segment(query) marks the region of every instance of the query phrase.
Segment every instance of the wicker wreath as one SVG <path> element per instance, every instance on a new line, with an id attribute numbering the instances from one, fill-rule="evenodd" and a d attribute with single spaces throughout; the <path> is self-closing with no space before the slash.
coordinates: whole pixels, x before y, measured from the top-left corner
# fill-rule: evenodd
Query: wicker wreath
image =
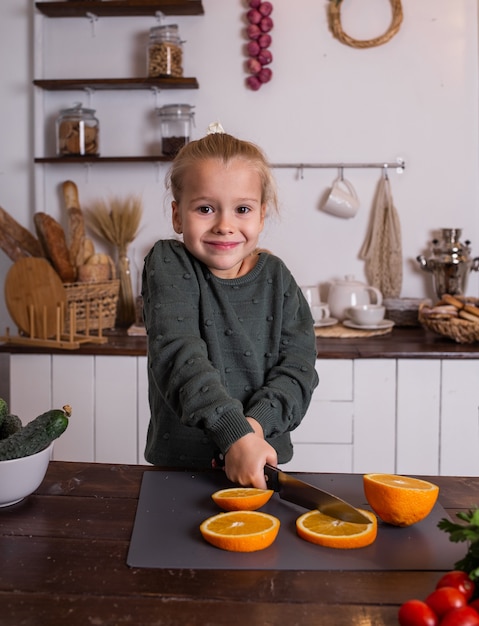
<path id="1" fill-rule="evenodd" d="M 342 0 L 330 0 L 329 9 L 329 15 L 330 27 L 335 38 L 345 44 L 355 48 L 368 48 L 378 46 L 387 42 L 398 32 L 403 19 L 403 14 L 401 0 L 390 0 L 392 6 L 393 16 L 391 24 L 388 30 L 382 35 L 376 38 L 368 40 L 357 40 L 350 37 L 342 31 L 341 18 L 341 4 Z"/>

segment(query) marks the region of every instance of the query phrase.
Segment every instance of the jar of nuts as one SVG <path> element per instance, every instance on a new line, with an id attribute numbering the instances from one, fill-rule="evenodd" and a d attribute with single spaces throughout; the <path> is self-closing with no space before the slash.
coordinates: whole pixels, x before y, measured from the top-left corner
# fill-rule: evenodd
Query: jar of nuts
<path id="1" fill-rule="evenodd" d="M 93 109 L 84 108 L 81 103 L 76 103 L 72 108 L 61 110 L 56 122 L 57 156 L 99 156 L 99 122 Z"/>
<path id="2" fill-rule="evenodd" d="M 170 105 L 166 105 L 156 110 L 160 118 L 161 134 L 161 147 L 163 155 L 169 157 L 174 157 L 181 148 L 189 142 L 191 134 L 191 130 L 194 114 L 192 110 L 194 106 L 186 104 L 174 104 Z"/>
<path id="3" fill-rule="evenodd" d="M 148 64 L 147 71 L 149 77 L 183 77 L 183 57 L 182 44 L 179 34 L 177 25 L 164 25 L 156 27 L 150 29 L 148 49 Z"/>

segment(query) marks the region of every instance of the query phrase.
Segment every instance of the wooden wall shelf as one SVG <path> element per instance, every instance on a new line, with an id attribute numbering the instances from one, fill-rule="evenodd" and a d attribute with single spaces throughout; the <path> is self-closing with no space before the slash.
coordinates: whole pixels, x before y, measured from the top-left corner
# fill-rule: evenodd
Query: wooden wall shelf
<path id="1" fill-rule="evenodd" d="M 116 79 L 112 78 L 96 79 L 38 79 L 33 81 L 33 84 L 45 90 L 55 91 L 72 90 L 136 90 L 156 89 L 160 90 L 173 89 L 198 89 L 199 85 L 197 79 L 188 77 L 168 78 L 162 78 L 144 77 L 142 78 L 120 78 Z"/>
<path id="2" fill-rule="evenodd" d="M 92 0 L 66 0 L 59 2 L 50 1 L 35 2 L 35 6 L 40 12 L 49 17 L 59 18 L 64 17 L 88 17 L 88 13 L 97 16 L 155 16 L 158 11 L 168 15 L 176 15 L 180 16 L 191 15 L 203 15 L 204 11 L 201 0 L 110 0 L 106 1 Z"/>
<path id="3" fill-rule="evenodd" d="M 119 164 L 124 163 L 135 163 L 149 162 L 153 163 L 166 162 L 171 162 L 173 158 L 160 155 L 153 155 L 149 156 L 99 156 L 101 157 L 83 156 L 53 157 L 39 157 L 34 159 L 34 163 L 55 164 L 65 165 L 74 164 L 84 164 L 89 165 L 105 163 L 115 163 Z"/>

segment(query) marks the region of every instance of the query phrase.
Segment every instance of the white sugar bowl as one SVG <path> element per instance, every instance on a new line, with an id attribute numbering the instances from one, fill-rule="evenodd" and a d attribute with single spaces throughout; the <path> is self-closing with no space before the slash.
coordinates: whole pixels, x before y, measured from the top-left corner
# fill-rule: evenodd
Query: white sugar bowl
<path id="1" fill-rule="evenodd" d="M 341 321 L 347 318 L 347 309 L 353 306 L 367 304 L 373 304 L 382 305 L 382 293 L 376 288 L 368 285 L 360 281 L 356 281 L 352 275 L 347 275 L 344 279 L 332 281 L 330 284 L 328 296 L 328 303 L 331 316 Z"/>

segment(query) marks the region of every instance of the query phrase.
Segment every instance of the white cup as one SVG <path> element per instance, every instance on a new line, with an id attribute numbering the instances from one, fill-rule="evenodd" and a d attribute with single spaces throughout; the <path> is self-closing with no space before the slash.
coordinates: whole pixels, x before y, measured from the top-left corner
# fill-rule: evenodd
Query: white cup
<path id="1" fill-rule="evenodd" d="M 344 178 L 339 177 L 334 180 L 329 194 L 322 207 L 323 211 L 332 215 L 343 218 L 351 218 L 355 216 L 360 206 L 360 201 L 352 184 Z"/>
<path id="2" fill-rule="evenodd" d="M 302 286 L 301 290 L 310 308 L 315 323 L 330 318 L 330 310 L 328 304 L 321 301 L 319 289 L 319 285 L 312 285 L 308 286 Z"/>
<path id="3" fill-rule="evenodd" d="M 319 303 L 311 307 L 311 312 L 315 323 L 318 323 L 327 319 L 330 317 L 330 313 L 329 306 L 325 303 Z"/>
<path id="4" fill-rule="evenodd" d="M 363 304 L 350 307 L 345 311 L 347 315 L 351 320 L 351 321 L 358 325 L 370 326 L 379 324 L 384 319 L 385 311 L 385 306 L 376 304 Z"/>

